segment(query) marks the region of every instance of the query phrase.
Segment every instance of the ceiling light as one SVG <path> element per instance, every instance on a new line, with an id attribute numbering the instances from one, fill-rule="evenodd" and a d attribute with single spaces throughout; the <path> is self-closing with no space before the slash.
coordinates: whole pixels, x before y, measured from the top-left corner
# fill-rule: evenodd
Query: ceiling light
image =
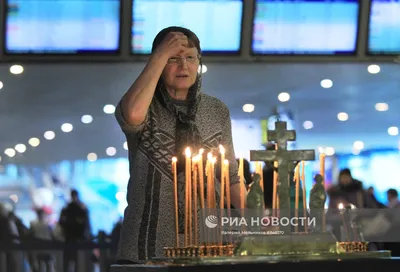
<path id="1" fill-rule="evenodd" d="M 55 133 L 52 131 L 46 131 L 44 134 L 44 138 L 48 140 L 51 140 L 55 138 Z"/>
<path id="2" fill-rule="evenodd" d="M 85 124 L 88 124 L 92 122 L 93 121 L 93 117 L 90 115 L 83 115 L 81 118 L 81 122 Z"/>
<path id="3" fill-rule="evenodd" d="M 123 147 L 125 150 L 128 150 L 128 146 L 127 142 L 124 142 Z"/>
<path id="4" fill-rule="evenodd" d="M 40 140 L 37 138 L 33 138 L 29 139 L 28 143 L 33 147 L 37 147 L 40 143 Z"/>
<path id="5" fill-rule="evenodd" d="M 308 130 L 313 128 L 313 122 L 311 121 L 305 121 L 303 124 L 304 129 Z"/>
<path id="6" fill-rule="evenodd" d="M 198 71 L 199 74 L 201 71 L 202 74 L 206 73 L 208 69 L 206 65 L 202 64 L 203 65 L 199 66 Z"/>
<path id="7" fill-rule="evenodd" d="M 253 112 L 255 108 L 256 107 L 252 104 L 244 104 L 242 108 L 244 112 L 249 113 Z"/>
<path id="8" fill-rule="evenodd" d="M 391 136 L 397 136 L 399 134 L 399 130 L 398 127 L 396 127 L 392 126 L 394 127 L 389 127 L 388 130 L 388 134 Z"/>
<path id="9" fill-rule="evenodd" d="M 285 92 L 283 92 L 278 95 L 278 100 L 281 102 L 286 102 L 290 100 L 290 94 Z"/>
<path id="10" fill-rule="evenodd" d="M 0 89 L 2 89 L 4 85 L 3 84 L 0 80 Z"/>
<path id="11" fill-rule="evenodd" d="M 361 151 L 362 150 L 356 149 L 353 148 L 352 151 L 353 155 L 359 155 Z"/>
<path id="12" fill-rule="evenodd" d="M 110 104 L 106 105 L 105 105 L 103 109 L 104 113 L 109 114 L 113 114 L 115 111 L 115 106 Z"/>
<path id="13" fill-rule="evenodd" d="M 387 111 L 389 107 L 387 103 L 376 103 L 375 105 L 375 109 L 378 111 Z"/>
<path id="14" fill-rule="evenodd" d="M 87 160 L 93 162 L 97 160 L 97 155 L 94 153 L 89 153 L 87 156 Z"/>
<path id="15" fill-rule="evenodd" d="M 68 123 L 65 123 L 61 126 L 61 130 L 66 133 L 68 133 L 72 131 L 73 129 L 73 128 L 72 124 Z"/>
<path id="16" fill-rule="evenodd" d="M 353 149 L 361 150 L 364 149 L 364 143 L 361 141 L 355 141 L 353 144 Z"/>
<path id="17" fill-rule="evenodd" d="M 331 88 L 333 86 L 333 82 L 329 79 L 326 79 L 322 80 L 320 84 L 321 84 L 321 87 L 326 88 Z"/>
<path id="18" fill-rule="evenodd" d="M 337 117 L 339 121 L 347 121 L 349 117 L 347 113 L 343 112 L 339 112 L 341 113 L 338 113 Z"/>
<path id="19" fill-rule="evenodd" d="M 24 153 L 26 150 L 27 149 L 25 145 L 23 144 L 18 144 L 15 146 L 15 150 L 20 153 Z"/>
<path id="20" fill-rule="evenodd" d="M 116 148 L 114 147 L 108 147 L 106 150 L 106 154 L 109 156 L 114 156 L 116 153 Z"/>
<path id="21" fill-rule="evenodd" d="M 335 149 L 332 147 L 326 147 L 324 150 L 324 154 L 328 156 L 333 156 L 335 153 Z"/>
<path id="22" fill-rule="evenodd" d="M 12 65 L 10 68 L 10 73 L 15 74 L 15 75 L 22 74 L 24 70 L 24 68 L 20 65 Z"/>
<path id="23" fill-rule="evenodd" d="M 380 72 L 380 66 L 373 64 L 371 65 L 369 65 L 368 68 L 368 72 L 372 74 L 376 74 Z"/>
<path id="24" fill-rule="evenodd" d="M 7 148 L 4 152 L 6 156 L 7 155 L 9 157 L 14 157 L 16 155 L 16 151 L 15 150 L 11 148 Z"/>

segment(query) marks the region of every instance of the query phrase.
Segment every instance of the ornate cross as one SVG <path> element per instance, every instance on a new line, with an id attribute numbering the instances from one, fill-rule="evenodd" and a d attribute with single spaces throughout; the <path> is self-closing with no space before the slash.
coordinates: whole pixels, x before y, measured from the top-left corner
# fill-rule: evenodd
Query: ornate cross
<path id="1" fill-rule="evenodd" d="M 267 135 L 268 141 L 273 141 L 277 143 L 277 150 L 256 151 L 254 150 L 250 151 L 250 161 L 278 161 L 278 174 L 279 180 L 278 191 L 279 201 L 280 217 L 291 218 L 290 207 L 290 185 L 289 174 L 293 169 L 294 161 L 300 161 L 315 160 L 315 150 L 287 150 L 287 142 L 296 140 L 296 132 L 293 130 L 287 130 L 287 122 L 277 121 L 275 124 L 275 130 L 269 131 Z M 281 228 L 285 234 L 290 234 L 290 225 Z"/>

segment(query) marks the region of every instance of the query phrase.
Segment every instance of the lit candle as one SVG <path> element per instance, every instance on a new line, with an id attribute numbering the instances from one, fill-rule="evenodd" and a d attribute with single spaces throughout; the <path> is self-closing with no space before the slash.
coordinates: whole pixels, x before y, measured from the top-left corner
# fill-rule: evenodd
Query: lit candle
<path id="1" fill-rule="evenodd" d="M 178 158 L 174 157 L 172 159 L 172 167 L 174 186 L 174 198 L 175 218 L 175 243 L 176 248 L 180 247 L 179 246 L 179 227 L 178 208 L 178 191 L 177 172 L 177 159 Z"/>
<path id="2" fill-rule="evenodd" d="M 211 172 L 212 172 L 211 168 L 212 160 L 212 153 L 208 153 L 207 156 L 206 170 L 207 180 L 207 208 L 210 209 L 212 208 L 212 191 L 211 189 L 212 185 L 212 181 L 211 183 L 212 176 Z"/>
<path id="3" fill-rule="evenodd" d="M 194 232 L 194 245 L 198 246 L 198 237 L 197 218 L 197 206 L 198 208 L 197 199 L 197 182 L 198 170 L 198 166 L 199 156 L 195 156 L 192 160 L 193 180 L 192 184 L 193 194 L 193 208 Z"/>
<path id="4" fill-rule="evenodd" d="M 242 215 L 242 218 L 244 215 L 245 201 L 244 196 L 245 192 L 244 173 L 244 162 L 242 156 L 239 160 L 238 175 L 239 175 L 240 185 L 240 207 Z"/>
<path id="5" fill-rule="evenodd" d="M 324 153 L 320 153 L 320 174 L 324 179 L 325 182 L 325 155 Z"/>
<path id="6" fill-rule="evenodd" d="M 307 207 L 306 192 L 306 188 L 305 171 L 305 161 L 302 161 L 301 172 L 302 189 L 303 199 L 303 213 L 306 220 L 304 221 L 307 222 L 308 215 L 307 214 Z M 306 224 L 304 225 L 306 234 L 308 231 L 308 225 Z"/>
<path id="7" fill-rule="evenodd" d="M 224 195 L 225 187 L 225 166 L 222 160 L 221 167 L 221 178 L 222 176 L 220 183 L 221 188 L 220 189 L 220 211 L 221 219 L 223 216 L 224 207 L 224 203 L 225 193 Z M 223 243 L 223 241 L 222 228 L 220 233 L 221 233 L 219 243 L 221 247 Z M 222 152 L 221 155 L 222 157 Z"/>
<path id="8" fill-rule="evenodd" d="M 225 185 L 226 189 L 227 209 L 227 214 L 228 218 L 231 218 L 231 200 L 230 187 L 230 183 L 229 166 L 229 162 L 228 160 L 224 160 L 225 181 L 226 187 Z M 230 238 L 228 240 L 231 244 L 232 237 L 231 235 L 227 236 Z"/>
<path id="9" fill-rule="evenodd" d="M 199 178 L 200 196 L 200 208 L 203 209 L 205 208 L 204 197 L 204 180 L 203 159 L 203 155 L 204 149 L 200 149 L 199 151 L 198 164 Z"/>
<path id="10" fill-rule="evenodd" d="M 294 178 L 295 184 L 295 217 L 298 218 L 299 216 L 299 185 L 300 179 L 299 164 L 297 164 L 295 168 Z M 298 224 L 296 224 L 295 228 L 295 232 L 298 232 Z"/>
<path id="11" fill-rule="evenodd" d="M 225 148 L 221 145 L 219 145 L 219 149 L 221 157 L 220 165 L 221 179 L 220 177 L 221 182 L 223 181 L 225 177 L 224 178 L 225 173 L 223 168 L 225 159 Z"/>
<path id="12" fill-rule="evenodd" d="M 190 197 L 191 193 L 190 189 L 191 177 L 192 172 L 191 171 L 191 151 L 189 147 L 187 147 L 185 151 L 186 160 L 185 167 L 185 235 L 184 233 L 185 239 L 185 247 L 187 247 L 190 242 L 189 237 L 190 216 L 191 204 Z"/>

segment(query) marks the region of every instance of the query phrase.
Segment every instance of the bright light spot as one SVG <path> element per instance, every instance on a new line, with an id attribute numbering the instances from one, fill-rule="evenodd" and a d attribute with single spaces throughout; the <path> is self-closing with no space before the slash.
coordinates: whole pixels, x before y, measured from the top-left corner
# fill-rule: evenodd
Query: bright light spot
<path id="1" fill-rule="evenodd" d="M 365 146 L 363 142 L 361 141 L 355 141 L 353 144 L 353 149 L 360 150 L 364 149 L 364 145 Z"/>
<path id="2" fill-rule="evenodd" d="M 126 197 L 126 193 L 124 192 L 117 192 L 115 196 L 115 198 L 119 201 L 124 201 L 124 200 Z"/>
<path id="3" fill-rule="evenodd" d="M 333 82 L 329 79 L 326 79 L 322 80 L 320 84 L 321 84 L 321 87 L 326 88 L 331 88 L 333 86 Z"/>
<path id="4" fill-rule="evenodd" d="M 106 150 L 106 154 L 109 156 L 114 156 L 116 153 L 116 148 L 114 147 L 108 147 Z"/>
<path id="5" fill-rule="evenodd" d="M 17 203 L 19 199 L 17 195 L 13 194 L 8 197 L 15 203 Z"/>
<path id="6" fill-rule="evenodd" d="M 24 68 L 20 65 L 12 65 L 10 68 L 10 73 L 12 74 L 19 75 L 17 74 L 22 74 L 24 70 Z"/>
<path id="7" fill-rule="evenodd" d="M 68 133 L 72 131 L 73 129 L 73 125 L 69 123 L 64 123 L 61 127 L 61 129 L 63 132 Z"/>
<path id="8" fill-rule="evenodd" d="M 318 153 L 324 153 L 324 147 L 320 147 L 322 146 L 318 147 Z"/>
<path id="9" fill-rule="evenodd" d="M 361 151 L 362 150 L 356 149 L 353 148 L 352 152 L 354 156 L 355 155 L 359 155 Z"/>
<path id="10" fill-rule="evenodd" d="M 37 138 L 33 138 L 29 139 L 28 143 L 33 147 L 37 147 L 40 143 L 40 140 Z"/>
<path id="11" fill-rule="evenodd" d="M 332 147 L 326 147 L 324 150 L 324 154 L 328 156 L 331 156 L 335 154 L 335 149 Z"/>
<path id="12" fill-rule="evenodd" d="M 115 106 L 110 104 L 106 105 L 105 105 L 103 109 L 104 113 L 109 114 L 113 114 L 115 111 Z"/>
<path id="13" fill-rule="evenodd" d="M 2 157 L 0 155 L 0 163 L 2 161 Z"/>
<path id="14" fill-rule="evenodd" d="M 89 161 L 93 162 L 97 160 L 97 155 L 94 153 L 89 153 L 87 156 L 88 161 Z"/>
<path id="15" fill-rule="evenodd" d="M 204 65 L 199 66 L 198 71 L 199 74 L 201 71 L 202 74 L 206 73 L 208 69 L 206 65 L 202 64 Z"/>
<path id="16" fill-rule="evenodd" d="M 128 146 L 127 142 L 124 142 L 123 147 L 125 150 L 128 150 Z"/>
<path id="17" fill-rule="evenodd" d="M 368 68 L 368 72 L 372 74 L 376 74 L 380 72 L 380 66 L 373 64 L 371 65 L 369 65 Z"/>
<path id="18" fill-rule="evenodd" d="M 391 136 L 397 136 L 399 134 L 399 130 L 398 127 L 396 127 L 392 126 L 394 127 L 389 127 L 388 130 L 388 134 Z"/>
<path id="19" fill-rule="evenodd" d="M 286 102 L 290 100 L 290 94 L 285 92 L 283 92 L 278 95 L 278 100 L 281 102 Z"/>
<path id="20" fill-rule="evenodd" d="M 0 89 L 2 89 L 4 85 L 3 84 L 0 80 Z"/>
<path id="21" fill-rule="evenodd" d="M 44 134 L 44 138 L 48 140 L 51 140 L 55 138 L 55 133 L 52 131 L 46 131 Z"/>
<path id="22" fill-rule="evenodd" d="M 255 108 L 256 107 L 252 104 L 244 104 L 242 108 L 244 112 L 249 113 L 253 112 Z"/>
<path id="23" fill-rule="evenodd" d="M 90 115 L 83 115 L 81 118 L 81 122 L 85 124 L 88 124 L 92 122 L 93 121 L 93 117 Z"/>
<path id="24" fill-rule="evenodd" d="M 376 103 L 375 105 L 375 109 L 378 111 L 387 111 L 389 107 L 387 103 Z"/>
<path id="25" fill-rule="evenodd" d="M 4 152 L 7 156 L 12 158 L 13 157 L 16 155 L 16 151 L 15 150 L 11 148 L 7 148 Z"/>
<path id="26" fill-rule="evenodd" d="M 349 117 L 347 113 L 343 112 L 339 112 L 341 113 L 338 113 L 337 117 L 339 121 L 347 121 Z"/>
<path id="27" fill-rule="evenodd" d="M 313 122 L 311 121 L 305 121 L 303 124 L 304 129 L 308 130 L 313 128 Z"/>
<path id="28" fill-rule="evenodd" d="M 15 146 L 15 150 L 20 153 L 24 153 L 26 150 L 27 149 L 25 145 L 23 144 L 18 144 Z"/>

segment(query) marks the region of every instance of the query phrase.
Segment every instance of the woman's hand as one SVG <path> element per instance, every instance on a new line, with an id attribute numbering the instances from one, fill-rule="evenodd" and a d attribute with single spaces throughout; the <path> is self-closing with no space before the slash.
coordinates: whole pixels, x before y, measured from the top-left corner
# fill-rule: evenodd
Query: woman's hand
<path id="1" fill-rule="evenodd" d="M 154 53 L 156 55 L 160 55 L 167 58 L 168 59 L 174 56 L 175 56 L 185 50 L 188 46 L 188 39 L 183 33 L 179 32 L 169 32 L 160 44 L 156 49 Z"/>

